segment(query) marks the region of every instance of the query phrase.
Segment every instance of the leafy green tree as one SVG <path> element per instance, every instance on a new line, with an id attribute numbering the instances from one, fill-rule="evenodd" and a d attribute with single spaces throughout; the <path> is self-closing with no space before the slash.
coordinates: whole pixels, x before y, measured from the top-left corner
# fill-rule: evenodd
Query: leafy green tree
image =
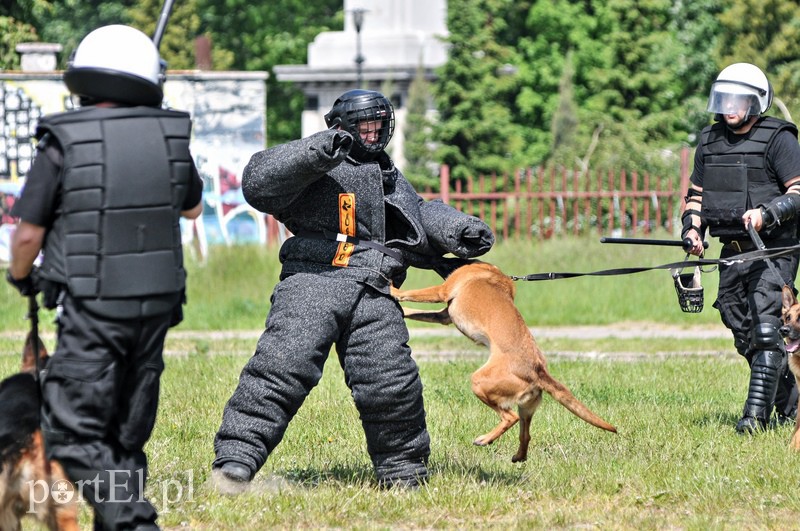
<path id="1" fill-rule="evenodd" d="M 555 160 L 570 164 L 570 156 L 574 157 L 577 153 L 575 149 L 576 145 L 575 137 L 579 123 L 577 115 L 578 109 L 574 97 L 573 82 L 574 70 L 572 59 L 573 55 L 571 51 L 567 53 L 566 60 L 559 85 L 558 100 L 558 105 L 551 124 L 552 145 L 551 150 L 551 155 Z"/>
<path id="2" fill-rule="evenodd" d="M 130 24 L 126 9 L 136 4 L 135 0 L 100 1 L 96 0 L 54 0 L 50 1 L 36 0 L 27 0 L 36 6 L 32 10 L 34 17 L 33 24 L 36 28 L 42 42 L 59 43 L 64 47 L 59 58 L 59 67 L 65 68 L 68 60 L 74 50 L 84 36 L 97 27 L 110 24 Z"/>
<path id="3" fill-rule="evenodd" d="M 797 2 L 789 0 L 765 0 L 757 2 L 750 2 L 746 0 L 729 0 L 727 9 L 718 16 L 722 27 L 716 50 L 717 65 L 718 69 L 736 62 L 748 62 L 759 66 L 767 75 L 774 89 L 776 97 L 781 99 L 794 119 L 800 116 L 800 19 Z M 780 110 L 774 109 L 772 113 L 780 115 Z"/>
<path id="4" fill-rule="evenodd" d="M 527 29 L 514 45 L 520 54 L 519 67 L 519 91 L 516 98 L 516 120 L 525 125 L 526 165 L 539 164 L 551 156 L 551 150 L 554 146 L 552 122 L 559 105 L 559 89 L 566 67 L 566 59 L 569 53 L 574 73 L 571 77 L 571 89 L 579 110 L 588 97 L 585 76 L 587 71 L 599 64 L 604 64 L 605 50 L 598 47 L 593 34 L 598 23 L 596 18 L 588 15 L 586 3 L 566 0 L 536 0 L 521 18 Z M 578 111 L 578 124 L 573 136 L 573 148 L 580 150 L 586 127 L 582 122 Z"/>
<path id="5" fill-rule="evenodd" d="M 448 5 L 449 59 L 439 70 L 435 91 L 435 98 L 441 119 L 435 130 L 435 138 L 439 145 L 437 159 L 450 166 L 452 179 L 462 179 L 468 176 L 509 173 L 524 162 L 524 137 L 519 124 L 514 121 L 515 99 L 518 89 L 514 65 L 519 63 L 514 49 L 501 43 L 499 37 L 508 28 L 507 17 L 514 9 L 514 2 L 509 0 L 451 0 Z M 511 66 L 509 75 L 505 75 L 505 65 Z"/>
<path id="6" fill-rule="evenodd" d="M 689 45 L 704 42 L 697 36 L 710 26 L 706 17 L 693 26 L 682 20 L 686 15 L 697 16 L 697 9 L 669 0 L 620 0 L 602 1 L 538 0 L 531 5 L 525 20 L 528 30 L 516 45 L 522 57 L 520 68 L 521 88 L 517 98 L 519 123 L 530 124 L 526 132 L 528 164 L 539 164 L 556 156 L 567 166 L 591 153 L 590 163 L 596 167 L 633 167 L 645 171 L 662 170 L 664 165 L 659 151 L 685 143 L 700 121 L 708 119 L 699 112 L 686 110 L 685 101 L 705 79 L 692 79 L 686 72 L 698 65 L 685 58 L 699 56 Z M 558 110 L 565 102 L 563 96 L 565 79 L 570 79 L 578 119 L 570 148 L 555 152 L 562 143 L 552 136 L 562 129 L 563 110 Z M 698 54 L 708 62 L 708 52 Z M 707 8 L 704 0 L 695 3 Z M 575 74 L 568 75 L 571 67 Z"/>
<path id="7" fill-rule="evenodd" d="M 404 137 L 404 152 L 406 163 L 403 173 L 418 190 L 423 190 L 427 187 L 438 189 L 438 181 L 436 171 L 432 170 L 431 166 L 437 167 L 434 162 L 431 136 L 432 132 L 432 124 L 427 114 L 429 103 L 432 98 L 430 83 L 426 80 L 424 67 L 420 65 L 417 69 L 415 76 L 410 85 L 407 104 Z"/>
<path id="8" fill-rule="evenodd" d="M 681 2 L 677 4 L 674 13 L 675 37 L 685 50 L 677 59 L 675 70 L 676 77 L 681 80 L 683 93 L 676 98 L 682 102 L 683 112 L 678 128 L 687 132 L 687 139 L 691 145 L 696 142 L 697 134 L 709 121 L 710 115 L 705 111 L 711 83 L 718 73 L 717 61 L 713 55 L 719 38 L 724 37 L 725 30 L 721 26 L 719 19 L 724 7 L 730 1 L 710 0 L 694 0 L 690 2 Z"/>
<path id="9" fill-rule="evenodd" d="M 195 69 L 194 46 L 194 39 L 198 32 L 200 21 L 197 11 L 197 0 L 179 0 L 173 3 L 169 19 L 159 46 L 160 53 L 170 69 Z M 158 23 L 164 2 L 160 0 L 140 0 L 135 7 L 131 7 L 127 12 L 131 24 L 148 35 L 153 36 Z"/>
<path id="10" fill-rule="evenodd" d="M 198 0 L 198 12 L 201 19 L 200 31 L 209 34 L 215 46 L 233 52 L 233 61 L 229 68 L 244 70 L 263 70 L 271 73 L 267 82 L 267 109 L 268 143 L 272 145 L 300 137 L 300 116 L 305 104 L 303 93 L 292 84 L 278 81 L 272 69 L 277 64 L 305 64 L 307 57 L 307 46 L 320 32 L 343 28 L 342 0 L 277 0 L 270 2 L 253 2 L 249 0 Z"/>
<path id="11" fill-rule="evenodd" d="M 16 51 L 16 46 L 21 43 L 26 42 L 36 42 L 38 39 L 35 28 L 12 17 L 0 15 L 0 70 L 18 70 L 20 67 L 20 56 Z"/>

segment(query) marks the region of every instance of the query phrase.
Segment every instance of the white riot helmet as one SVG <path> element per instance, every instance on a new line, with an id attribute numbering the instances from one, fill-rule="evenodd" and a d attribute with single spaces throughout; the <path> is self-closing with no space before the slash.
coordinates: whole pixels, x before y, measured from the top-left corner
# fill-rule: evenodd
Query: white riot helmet
<path id="1" fill-rule="evenodd" d="M 765 74 L 755 65 L 748 63 L 736 63 L 728 66 L 722 70 L 713 84 L 710 92 L 707 111 L 719 116 L 731 113 L 731 110 L 747 108 L 748 110 L 745 121 L 752 116 L 765 113 L 771 107 L 773 96 L 773 90 Z"/>
<path id="2" fill-rule="evenodd" d="M 163 98 L 164 64 L 153 41 L 142 32 L 129 26 L 121 25 L 109 25 L 97 29 L 91 32 L 81 41 L 69 63 L 64 75 L 64 82 L 71 92 L 88 101 L 112 101 L 124 104 L 154 106 L 160 105 Z"/>

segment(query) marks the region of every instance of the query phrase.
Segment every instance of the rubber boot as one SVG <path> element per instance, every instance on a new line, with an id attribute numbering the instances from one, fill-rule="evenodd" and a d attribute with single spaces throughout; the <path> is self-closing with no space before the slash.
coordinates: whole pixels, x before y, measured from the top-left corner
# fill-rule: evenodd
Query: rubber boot
<path id="1" fill-rule="evenodd" d="M 744 406 L 742 418 L 738 422 L 735 429 L 739 434 L 751 434 L 765 429 L 773 408 L 778 385 L 778 381 L 784 355 L 781 350 L 762 350 L 753 353 L 752 358 L 750 379 L 747 399 Z"/>

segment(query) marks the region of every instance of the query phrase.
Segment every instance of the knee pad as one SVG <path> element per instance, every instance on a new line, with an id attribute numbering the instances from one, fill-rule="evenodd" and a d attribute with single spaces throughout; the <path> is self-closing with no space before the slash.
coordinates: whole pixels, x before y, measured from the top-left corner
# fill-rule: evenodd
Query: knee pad
<path id="1" fill-rule="evenodd" d="M 754 351 L 771 350 L 783 350 L 784 346 L 784 342 L 779 332 L 780 322 L 776 319 L 765 320 L 755 323 L 751 331 L 750 349 Z"/>

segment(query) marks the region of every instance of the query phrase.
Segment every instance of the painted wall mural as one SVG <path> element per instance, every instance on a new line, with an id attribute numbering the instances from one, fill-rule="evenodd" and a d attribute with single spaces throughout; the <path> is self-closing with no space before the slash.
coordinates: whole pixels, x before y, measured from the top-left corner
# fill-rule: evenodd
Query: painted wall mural
<path id="1" fill-rule="evenodd" d="M 192 245 L 204 258 L 210 244 L 266 243 L 271 239 L 284 239 L 287 235 L 272 218 L 256 211 L 245 202 L 241 190 L 241 172 L 252 154 L 264 148 L 266 133 L 266 72 L 203 72 L 199 73 L 169 73 L 165 88 L 165 106 L 189 112 L 193 118 L 192 153 L 204 183 L 204 213 L 196 222 L 183 221 L 184 242 Z M 10 215 L 10 210 L 23 187 L 35 153 L 35 128 L 40 116 L 73 108 L 73 101 L 62 82 L 60 74 L 16 74 L 0 73 L 0 80 L 0 206 L 0 264 L 9 260 L 9 242 L 15 220 Z"/>

